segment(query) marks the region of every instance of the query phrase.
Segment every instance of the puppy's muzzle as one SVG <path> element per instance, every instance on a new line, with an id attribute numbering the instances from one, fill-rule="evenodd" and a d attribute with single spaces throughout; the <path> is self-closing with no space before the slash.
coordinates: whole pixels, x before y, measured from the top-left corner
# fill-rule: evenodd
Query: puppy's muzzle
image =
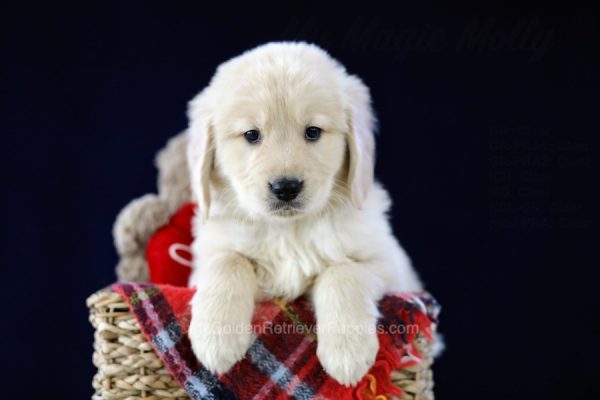
<path id="1" fill-rule="evenodd" d="M 282 177 L 276 179 L 269 183 L 270 190 L 275 196 L 279 200 L 287 202 L 294 200 L 299 194 L 302 190 L 303 182 L 296 178 L 290 177 Z"/>

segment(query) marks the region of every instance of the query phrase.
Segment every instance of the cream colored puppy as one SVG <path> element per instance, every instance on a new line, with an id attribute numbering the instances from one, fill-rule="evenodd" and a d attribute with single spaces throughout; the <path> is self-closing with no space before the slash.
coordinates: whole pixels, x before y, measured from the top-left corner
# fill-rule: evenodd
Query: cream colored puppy
<path id="1" fill-rule="evenodd" d="M 199 204 L 199 214 L 195 217 L 194 272 L 189 285 L 198 287 L 192 302 L 192 317 L 189 333 L 194 352 L 202 363 L 213 372 L 224 373 L 245 355 L 252 341 L 251 322 L 255 301 L 278 297 L 290 300 L 307 293 L 314 304 L 318 331 L 318 357 L 325 370 L 341 384 L 356 384 L 373 364 L 378 348 L 376 329 L 378 300 L 388 291 L 421 291 L 421 285 L 406 255 L 392 234 L 386 214 L 390 204 L 386 191 L 374 181 L 374 121 L 368 88 L 355 76 L 349 75 L 341 65 L 317 46 L 301 43 L 271 43 L 249 51 L 221 65 L 210 83 L 189 105 L 189 146 L 188 157 L 194 195 Z"/>

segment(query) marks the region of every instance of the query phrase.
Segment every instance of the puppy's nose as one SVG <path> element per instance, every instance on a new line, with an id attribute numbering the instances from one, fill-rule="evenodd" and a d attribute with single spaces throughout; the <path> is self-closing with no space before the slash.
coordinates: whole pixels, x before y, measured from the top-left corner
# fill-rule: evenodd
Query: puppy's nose
<path id="1" fill-rule="evenodd" d="M 269 183 L 270 190 L 279 200 L 286 201 L 290 201 L 296 198 L 302 189 L 303 183 L 296 178 L 286 177 L 281 177 L 283 178 L 278 178 L 273 181 Z"/>

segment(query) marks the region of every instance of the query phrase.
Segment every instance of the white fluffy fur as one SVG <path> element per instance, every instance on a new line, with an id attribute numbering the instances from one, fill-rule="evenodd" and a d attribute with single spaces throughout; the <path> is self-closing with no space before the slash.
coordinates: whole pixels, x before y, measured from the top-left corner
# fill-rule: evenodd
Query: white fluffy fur
<path id="1" fill-rule="evenodd" d="M 390 202 L 387 192 L 373 180 L 374 158 L 373 117 L 368 89 L 357 77 L 349 75 L 343 67 L 317 46 L 301 43 L 271 43 L 249 51 L 221 65 L 209 85 L 190 104 L 190 118 L 188 158 L 194 195 L 201 209 L 194 222 L 196 239 L 193 244 L 195 269 L 189 285 L 198 287 L 192 303 L 192 319 L 189 332 L 195 354 L 209 370 L 224 373 L 244 356 L 252 340 L 250 324 L 255 300 L 278 297 L 292 300 L 307 292 L 314 304 L 318 328 L 318 358 L 327 372 L 342 384 L 355 384 L 369 370 L 379 349 L 375 326 L 378 317 L 377 302 L 386 292 L 422 290 L 421 285 L 405 253 L 393 236 L 386 215 Z M 268 183 L 282 175 L 299 177 L 304 183 L 299 209 L 276 212 L 271 210 Z M 324 130 L 319 142 L 307 142 L 303 136 L 307 126 L 319 126 Z M 244 131 L 257 128 L 263 136 L 260 144 L 249 144 L 243 137 Z"/>

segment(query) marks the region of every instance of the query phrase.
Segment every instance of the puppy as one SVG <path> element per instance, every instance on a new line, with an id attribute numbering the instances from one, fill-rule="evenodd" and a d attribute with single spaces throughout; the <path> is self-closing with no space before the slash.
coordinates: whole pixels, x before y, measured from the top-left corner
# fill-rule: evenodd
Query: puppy
<path id="1" fill-rule="evenodd" d="M 391 203 L 387 193 L 374 179 L 374 119 L 367 87 L 324 51 L 314 45 L 284 42 L 267 44 L 249 51 L 219 66 L 209 85 L 189 103 L 188 158 L 193 194 L 200 207 L 194 221 L 194 270 L 189 284 L 198 288 L 192 302 L 192 316 L 189 333 L 194 353 L 207 369 L 223 374 L 244 356 L 252 341 L 251 319 L 255 301 L 273 298 L 294 299 L 306 293 L 314 305 L 318 331 L 318 357 L 324 369 L 341 384 L 350 385 L 357 383 L 373 364 L 378 348 L 376 329 L 378 300 L 388 291 L 420 291 L 422 287 L 405 253 L 393 236 L 386 215 Z"/>

